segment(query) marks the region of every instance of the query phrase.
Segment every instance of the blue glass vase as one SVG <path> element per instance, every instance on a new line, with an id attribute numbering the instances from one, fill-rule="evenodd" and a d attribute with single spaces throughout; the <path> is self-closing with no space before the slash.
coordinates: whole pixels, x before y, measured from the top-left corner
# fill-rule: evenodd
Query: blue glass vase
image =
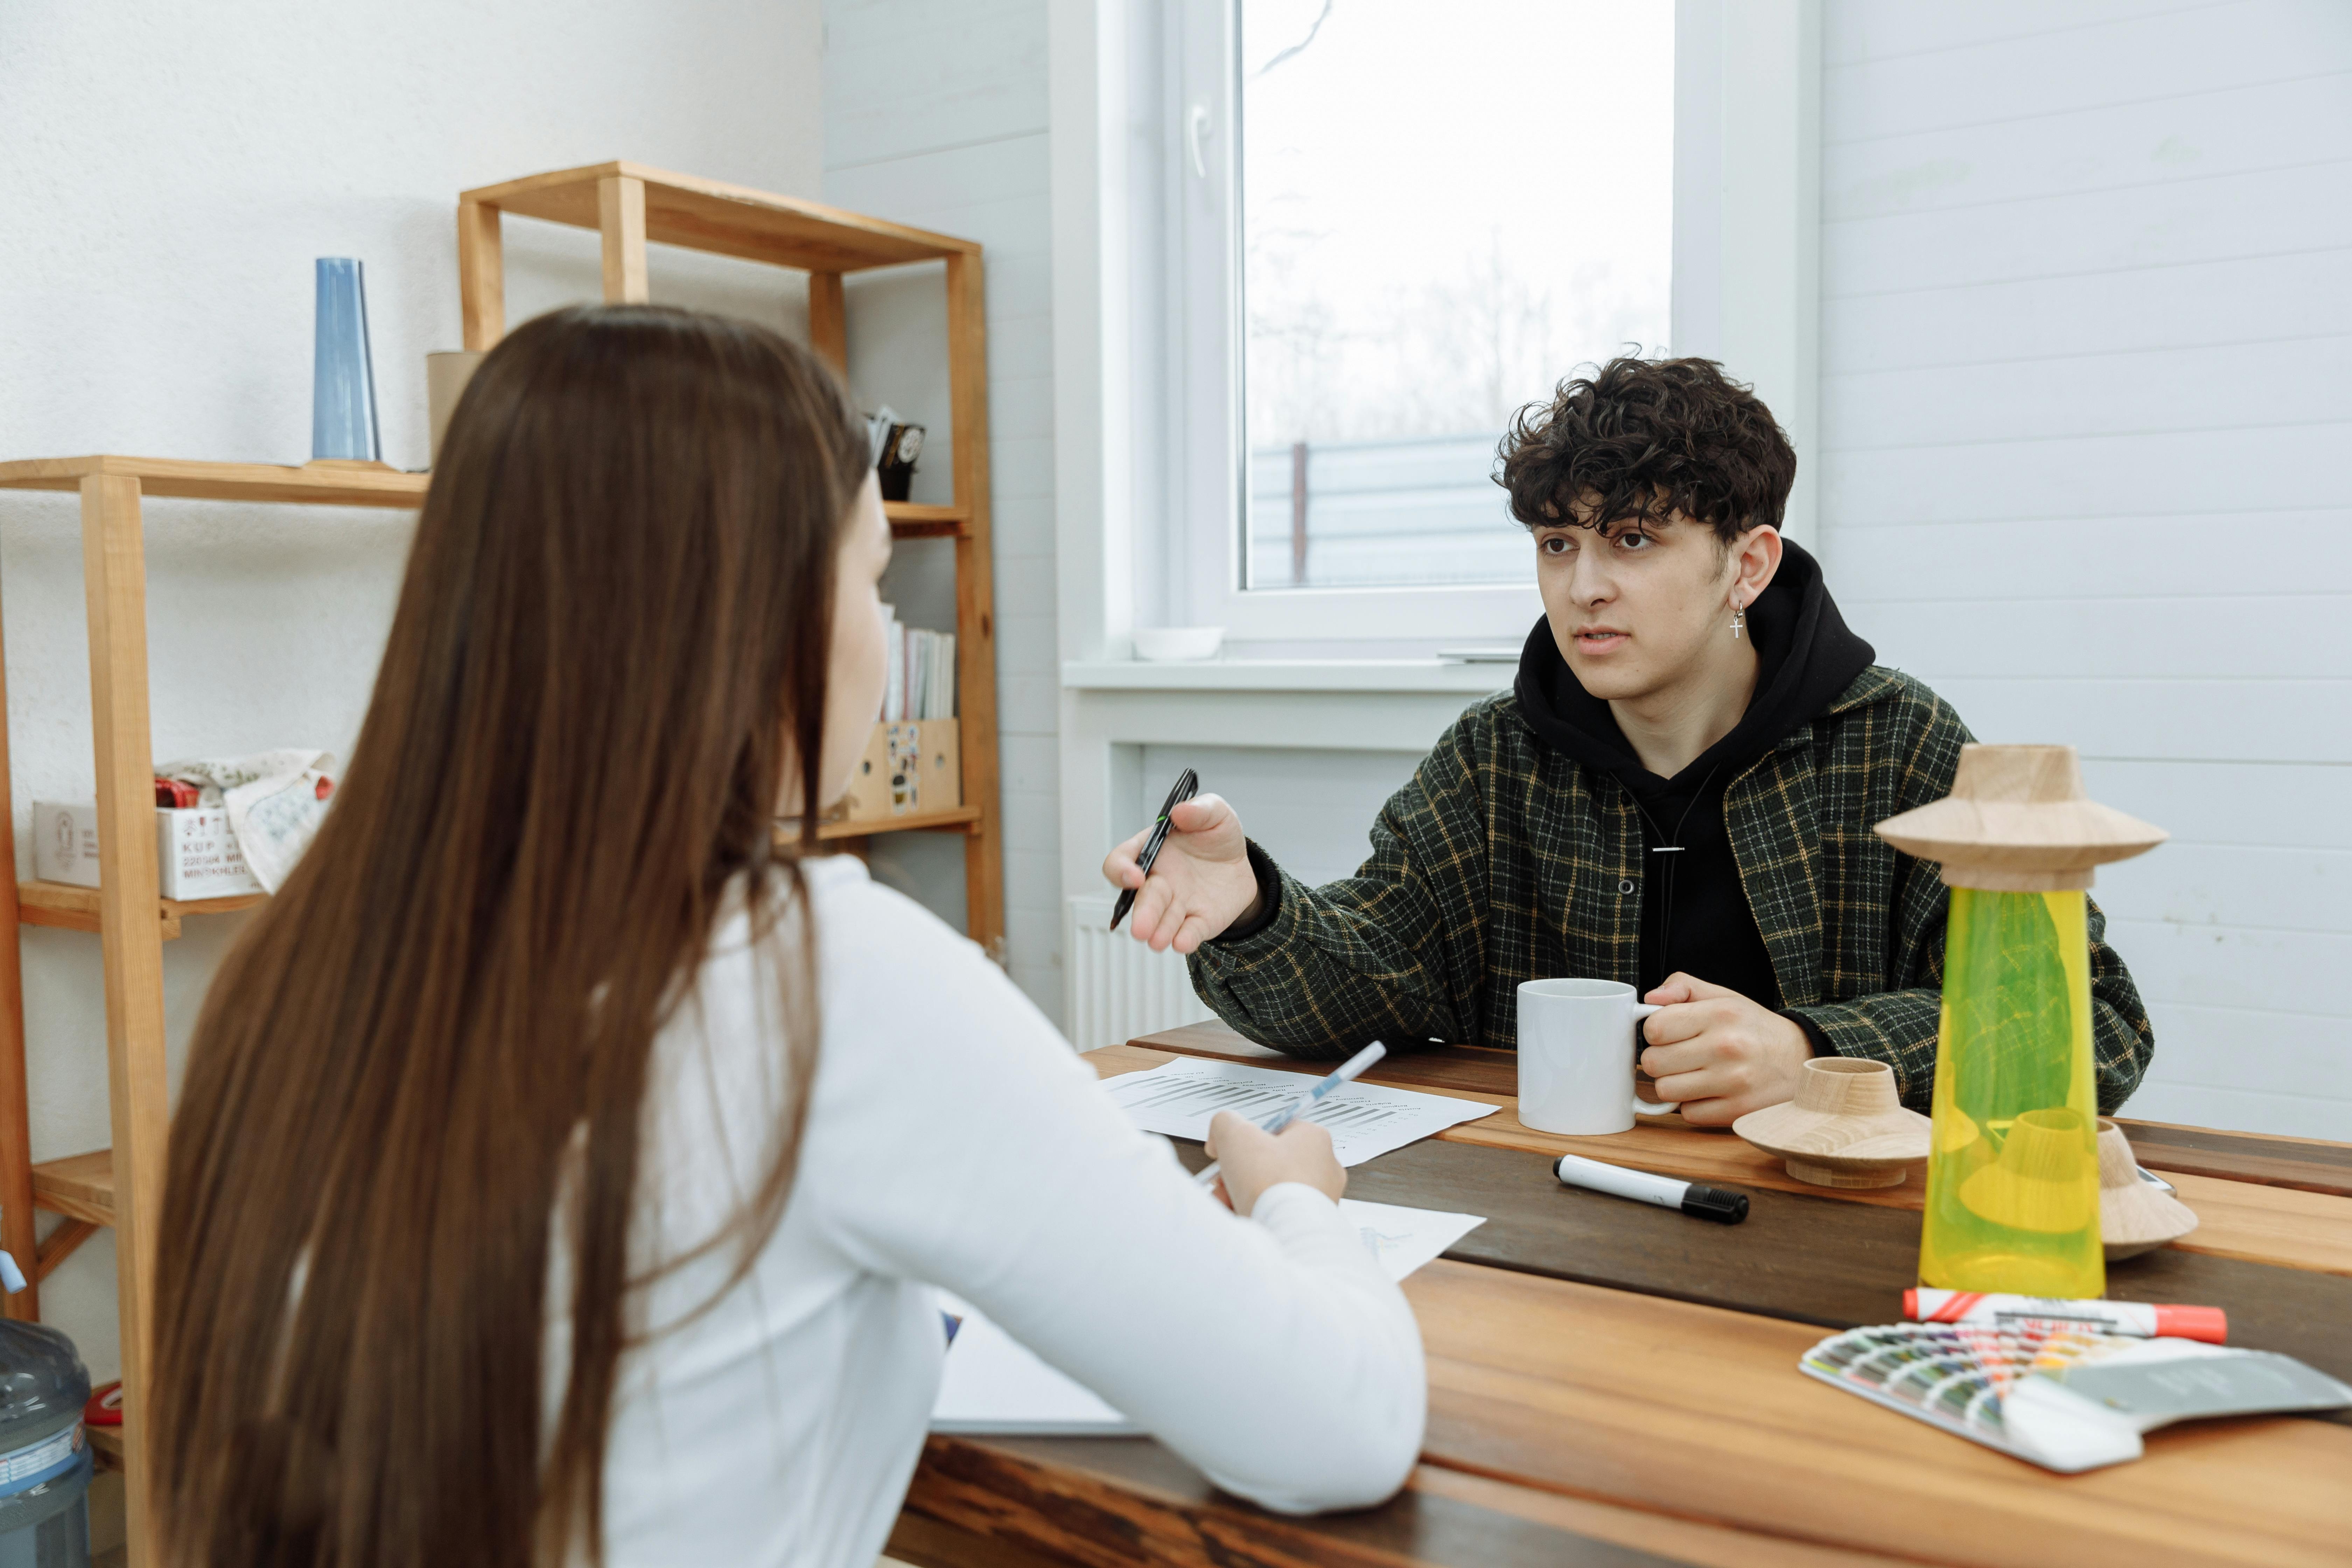
<path id="1" fill-rule="evenodd" d="M 363 264 L 356 258 L 323 258 L 316 260 L 316 310 L 312 459 L 382 460 L 364 289 Z"/>

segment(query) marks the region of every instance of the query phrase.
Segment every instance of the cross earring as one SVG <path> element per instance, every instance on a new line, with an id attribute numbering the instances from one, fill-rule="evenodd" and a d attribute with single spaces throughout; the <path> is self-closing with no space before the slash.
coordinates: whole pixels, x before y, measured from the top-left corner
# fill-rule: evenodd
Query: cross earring
<path id="1" fill-rule="evenodd" d="M 1740 637 L 1744 628 L 1744 607 L 1734 602 L 1734 615 L 1729 627 L 1736 640 Z"/>

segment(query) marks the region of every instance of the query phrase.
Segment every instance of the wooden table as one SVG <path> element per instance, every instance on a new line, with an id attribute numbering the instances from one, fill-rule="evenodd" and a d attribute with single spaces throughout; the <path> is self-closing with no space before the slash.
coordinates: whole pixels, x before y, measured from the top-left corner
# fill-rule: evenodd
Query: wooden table
<path id="1" fill-rule="evenodd" d="M 1482 1099 L 1501 1110 L 1351 1170 L 1352 1196 L 1486 1214 L 1489 1222 L 1406 1282 L 1429 1353 L 1430 1417 L 1423 1461 L 1402 1495 L 1377 1510 L 1303 1521 L 1278 1518 L 1214 1490 L 1192 1467 L 1149 1439 L 930 1438 L 890 1551 L 922 1568 L 1361 1564 L 1991 1564 L 2352 1563 L 2352 1417 L 2207 1421 L 2150 1434 L 2142 1461 L 2079 1476 L 2057 1477 L 1801 1376 L 1796 1360 L 1825 1330 L 1895 1320 L 1916 1266 L 1921 1184 L 1852 1194 L 1809 1187 L 1728 1133 L 1665 1121 L 1610 1137 L 1573 1139 L 1534 1131 L 1517 1121 L 1510 1053 L 1447 1047 L 1384 1062 L 1367 1079 Z M 2220 1303 L 2231 1310 L 2233 1343 L 2286 1351 L 2352 1382 L 2352 1146 L 2126 1122 L 2143 1163 L 2165 1172 L 2203 1223 L 2187 1242 L 2110 1269 L 2112 1298 Z M 1750 1192 L 1750 1219 L 1732 1228 L 1559 1186 L 1546 1157 L 1568 1150 Z M 1087 1058 L 1106 1078 L 1194 1054 L 1313 1071 L 1207 1024 L 1101 1049 Z"/>

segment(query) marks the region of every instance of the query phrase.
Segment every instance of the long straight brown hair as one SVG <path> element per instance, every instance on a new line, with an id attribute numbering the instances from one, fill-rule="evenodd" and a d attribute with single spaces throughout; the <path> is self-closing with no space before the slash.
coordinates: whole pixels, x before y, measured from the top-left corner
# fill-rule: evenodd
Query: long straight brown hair
<path id="1" fill-rule="evenodd" d="M 627 307 L 568 310 L 523 325 L 483 361 L 452 420 L 423 510 L 380 675 L 336 804 L 306 857 L 222 965 L 198 1023 L 173 1136 L 161 1241 L 152 1417 L 159 1522 L 175 1564 L 460 1568 L 601 1555 L 602 1467 L 620 1354 L 633 1341 L 629 1237 L 651 1048 L 740 879 L 765 925 L 806 910 L 796 857 L 814 845 L 806 810 L 799 851 L 776 851 L 772 828 L 789 769 L 805 802 L 818 799 L 836 549 L 867 464 L 864 434 L 833 373 L 772 331 L 686 311 Z M 742 1246 L 739 1279 L 788 1195 L 817 1040 L 806 940 L 785 970 L 788 1112 L 765 1178 L 725 1237 Z M 547 1323 L 568 1310 L 572 1331 L 561 1405 L 541 1402 Z M 547 1301 L 551 1244 L 569 1251 L 572 1300 Z"/>

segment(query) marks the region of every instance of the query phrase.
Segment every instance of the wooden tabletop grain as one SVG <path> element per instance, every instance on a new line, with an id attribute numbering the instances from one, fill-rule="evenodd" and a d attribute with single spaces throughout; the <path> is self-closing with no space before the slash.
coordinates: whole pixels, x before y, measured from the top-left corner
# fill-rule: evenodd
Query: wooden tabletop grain
<path id="1" fill-rule="evenodd" d="M 1916 1269 L 1919 1193 L 1841 1194 L 1805 1185 L 1730 1135 L 1668 1123 L 1602 1139 L 1559 1139 L 1516 1122 L 1509 1054 L 1451 1047 L 1392 1059 L 1373 1079 L 1495 1102 L 1500 1112 L 1352 1169 L 1352 1196 L 1484 1214 L 1488 1222 L 1407 1282 L 1430 1356 L 1431 1416 L 1422 1465 L 1401 1497 L 1378 1510 L 1311 1520 L 1281 1519 L 1220 1494 L 1179 1458 L 1150 1439 L 931 1438 L 890 1552 L 923 1568 L 1148 1563 L 1189 1568 L 1325 1564 L 2011 1564 L 2352 1563 L 2352 1424 L 2296 1418 L 2196 1424 L 2153 1434 L 2138 1463 L 2063 1478 L 1969 1444 L 1802 1377 L 1796 1359 L 1826 1329 L 1893 1320 Z M 2225 1304 L 2237 1342 L 2281 1350 L 2352 1377 L 2352 1197 L 2334 1189 L 2343 1146 L 2136 1124 L 2135 1148 L 2175 1151 L 2200 1170 L 2165 1167 L 2200 1217 L 2200 1249 L 2167 1248 L 2110 1270 L 2111 1296 Z M 1747 1224 L 1730 1228 L 1559 1186 L 1544 1157 L 1569 1150 L 1750 1192 Z M 1145 1069 L 1182 1053 L 1290 1065 L 1213 1025 L 1090 1053 L 1102 1075 Z"/>
<path id="2" fill-rule="evenodd" d="M 1430 1354 L 1431 1418 L 1423 1452 L 1428 1462 L 1780 1537 L 1957 1563 L 2342 1563 L 2352 1548 L 2352 1427 L 2287 1419 L 2196 1423 L 2151 1434 L 2141 1461 L 2062 1478 L 1801 1376 L 1795 1363 L 1820 1331 L 1802 1324 L 1441 1260 L 1406 1281 Z"/>

